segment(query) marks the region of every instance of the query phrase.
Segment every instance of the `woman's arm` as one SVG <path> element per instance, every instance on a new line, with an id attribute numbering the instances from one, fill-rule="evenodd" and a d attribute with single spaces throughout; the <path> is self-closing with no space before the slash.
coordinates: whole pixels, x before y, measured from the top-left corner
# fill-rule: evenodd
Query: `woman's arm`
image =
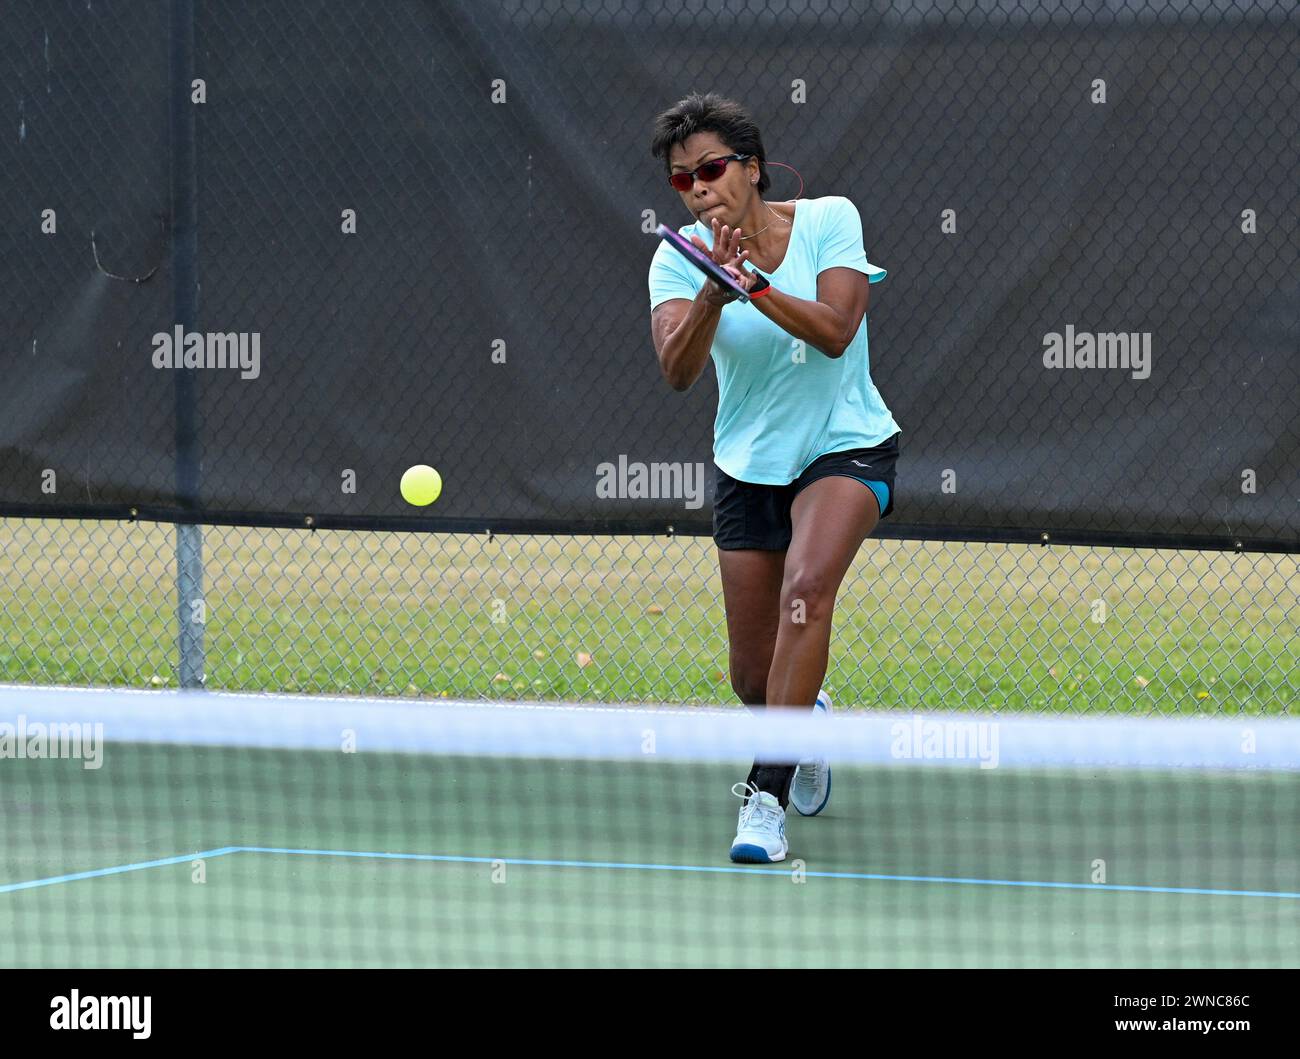
<path id="1" fill-rule="evenodd" d="M 711 279 L 705 282 L 694 299 L 672 299 L 656 307 L 652 314 L 652 334 L 662 374 L 674 390 L 683 391 L 689 389 L 702 373 L 709 356 L 723 307 L 736 297 Z M 740 278 L 739 268 L 749 253 L 740 249 L 740 231 L 721 226 L 714 220 L 715 244 L 711 249 L 697 236 L 692 236 L 692 242 L 703 252 L 710 254 L 716 262 Z"/>
<path id="2" fill-rule="evenodd" d="M 866 275 L 851 268 L 835 267 L 821 272 L 817 278 L 817 299 L 812 301 L 794 297 L 773 286 L 770 291 L 751 303 L 795 338 L 803 340 L 832 359 L 842 356 L 861 324 L 869 303 L 869 281 Z"/>
<path id="3" fill-rule="evenodd" d="M 693 300 L 674 299 L 657 306 L 652 314 L 652 333 L 661 372 L 673 390 L 682 391 L 689 389 L 700 376 L 708 359 L 721 314 L 721 309 L 725 302 L 710 300 L 710 284 L 706 283 Z"/>

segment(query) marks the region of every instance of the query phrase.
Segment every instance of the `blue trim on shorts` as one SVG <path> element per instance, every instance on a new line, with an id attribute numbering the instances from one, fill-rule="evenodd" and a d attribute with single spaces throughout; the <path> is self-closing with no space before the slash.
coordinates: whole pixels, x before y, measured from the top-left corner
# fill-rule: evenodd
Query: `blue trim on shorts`
<path id="1" fill-rule="evenodd" d="M 882 513 L 887 509 L 889 501 L 890 493 L 889 487 L 885 482 L 877 480 L 869 480 L 855 477 L 854 480 L 858 480 L 871 489 L 877 498 L 879 506 L 879 511 Z"/>

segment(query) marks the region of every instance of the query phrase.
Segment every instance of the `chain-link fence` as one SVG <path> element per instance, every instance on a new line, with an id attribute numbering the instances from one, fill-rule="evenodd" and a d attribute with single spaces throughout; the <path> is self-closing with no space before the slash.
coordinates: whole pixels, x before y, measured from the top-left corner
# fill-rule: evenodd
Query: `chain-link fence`
<path id="1" fill-rule="evenodd" d="M 715 703 L 731 701 L 725 625 L 713 546 L 707 538 L 460 535 L 205 527 L 202 606 L 178 617 L 174 525 L 6 519 L 0 522 L 0 609 L 6 623 L 0 679 L 17 682 L 178 686 L 178 630 L 187 622 L 203 623 L 208 687 L 480 699 Z M 847 707 L 1256 714 L 1293 712 L 1300 700 L 1300 560 L 1283 555 L 880 540 L 866 542 L 839 596 L 827 685 Z"/>

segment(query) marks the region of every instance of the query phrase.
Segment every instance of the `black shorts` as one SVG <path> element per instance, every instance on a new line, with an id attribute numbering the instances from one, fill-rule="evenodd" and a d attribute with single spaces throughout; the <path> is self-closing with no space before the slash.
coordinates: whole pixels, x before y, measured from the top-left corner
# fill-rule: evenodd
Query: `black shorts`
<path id="1" fill-rule="evenodd" d="M 783 551 L 788 549 L 792 536 L 791 508 L 797 494 L 814 481 L 831 476 L 848 476 L 863 482 L 883 482 L 888 488 L 888 502 L 880 517 L 887 517 L 894 509 L 895 467 L 899 452 L 897 433 L 877 446 L 825 454 L 814 461 L 791 483 L 784 485 L 765 485 L 739 481 L 715 466 L 716 482 L 713 516 L 714 539 L 718 547 L 725 550 L 752 549 Z"/>

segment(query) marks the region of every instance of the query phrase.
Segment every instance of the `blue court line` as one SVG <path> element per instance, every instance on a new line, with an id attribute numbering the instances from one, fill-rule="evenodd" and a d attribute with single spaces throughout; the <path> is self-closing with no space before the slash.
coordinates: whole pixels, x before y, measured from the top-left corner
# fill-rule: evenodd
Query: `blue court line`
<path id="1" fill-rule="evenodd" d="M 305 849 L 277 847 L 229 846 L 184 855 L 10 884 L 0 884 L 0 893 L 4 893 L 129 872 L 236 853 L 318 856 L 472 864 L 497 864 L 527 866 L 680 872 L 707 874 L 735 874 L 791 877 L 794 868 L 770 868 L 560 860 L 360 851 Z M 1206 888 L 1016 880 L 802 870 L 803 877 L 853 880 L 1101 891 L 1268 898 L 1300 900 L 1300 892 L 1240 890 Z"/>
<path id="2" fill-rule="evenodd" d="M 6 893 L 92 878 L 123 874 L 150 868 L 177 864 L 200 858 L 210 858 L 241 851 L 244 847 L 231 846 L 189 854 L 74 873 L 34 880 L 0 885 L 0 893 Z"/>

